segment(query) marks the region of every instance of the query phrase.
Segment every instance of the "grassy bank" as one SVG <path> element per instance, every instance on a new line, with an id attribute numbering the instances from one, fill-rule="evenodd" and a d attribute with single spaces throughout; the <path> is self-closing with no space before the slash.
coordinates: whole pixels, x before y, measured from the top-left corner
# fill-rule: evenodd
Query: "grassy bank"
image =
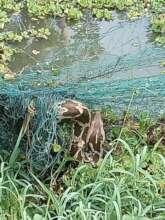
<path id="1" fill-rule="evenodd" d="M 0 198 L 0 220 L 15 220 L 22 219 L 37 220 L 58 219 L 91 220 L 95 219 L 130 220 L 165 219 L 165 153 L 164 142 L 165 124 L 163 119 L 157 121 L 153 121 L 144 114 L 138 119 L 131 116 L 127 115 L 119 119 L 110 111 L 104 113 L 104 123 L 106 131 L 105 157 L 95 166 L 87 164 L 78 163 L 66 155 L 61 163 L 60 169 L 53 169 L 47 172 L 45 176 L 39 176 L 31 170 L 30 166 L 27 161 L 20 159 L 13 167 L 9 167 L 8 162 L 9 157 L 8 153 L 4 152 L 1 157 Z"/>

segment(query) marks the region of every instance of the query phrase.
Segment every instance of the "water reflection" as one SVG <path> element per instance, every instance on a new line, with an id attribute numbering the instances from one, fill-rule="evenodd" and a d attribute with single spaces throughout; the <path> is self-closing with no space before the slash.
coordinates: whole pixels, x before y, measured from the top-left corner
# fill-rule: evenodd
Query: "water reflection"
<path id="1" fill-rule="evenodd" d="M 136 53 L 142 55 L 150 48 L 155 48 L 149 38 L 149 25 L 148 18 L 141 18 L 134 22 L 129 22 L 125 20 L 125 15 L 121 14 L 114 14 L 114 20 L 110 22 L 104 21 L 97 21 L 87 12 L 82 21 L 76 24 L 66 20 L 66 18 L 49 18 L 41 20 L 36 20 L 29 18 L 29 16 L 24 13 L 13 16 L 10 23 L 6 29 L 9 30 L 21 31 L 33 28 L 49 27 L 51 34 L 48 40 L 38 40 L 34 38 L 31 38 L 21 43 L 13 45 L 17 47 L 21 48 L 22 52 L 15 56 L 10 66 L 14 72 L 19 72 L 25 67 L 30 67 L 35 64 L 53 63 L 54 66 L 58 68 L 66 68 L 70 66 L 91 61 L 100 62 L 100 66 L 106 59 L 106 62 L 111 62 L 115 58 L 129 56 Z M 122 77 L 127 78 L 137 77 L 140 75 L 150 75 L 159 74 L 161 70 L 158 64 L 157 66 L 152 67 L 132 69 L 130 72 L 123 69 L 122 76 L 120 71 L 112 76 L 117 79 Z M 138 56 L 136 62 L 140 66 L 143 61 L 142 56 Z M 38 51 L 38 54 L 33 54 L 34 50 Z"/>
<path id="2" fill-rule="evenodd" d="M 22 16 L 14 17 L 9 25 L 7 30 L 23 31 L 32 28 L 49 27 L 51 34 L 48 40 L 39 40 L 31 38 L 19 44 L 13 45 L 22 49 L 22 53 L 15 56 L 14 60 L 11 64 L 12 70 L 18 72 L 24 66 L 28 65 L 28 66 L 32 65 L 36 63 L 43 63 L 52 61 L 56 62 L 56 66 L 63 67 L 82 60 L 90 60 L 97 57 L 101 53 L 105 50 L 100 44 L 100 33 L 99 31 L 100 27 L 98 22 L 91 18 L 91 16 L 86 16 L 86 19 L 76 25 L 72 23 L 67 22 L 65 18 L 56 19 L 52 18 L 45 19 L 40 21 L 35 21 L 31 19 L 26 15 Z M 31 52 L 35 50 L 39 51 L 38 55 L 33 56 L 35 55 Z"/>

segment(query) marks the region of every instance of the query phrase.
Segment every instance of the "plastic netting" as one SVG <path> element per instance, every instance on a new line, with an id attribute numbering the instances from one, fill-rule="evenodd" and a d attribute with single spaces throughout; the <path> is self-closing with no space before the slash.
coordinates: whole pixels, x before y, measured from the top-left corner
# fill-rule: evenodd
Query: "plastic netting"
<path id="1" fill-rule="evenodd" d="M 138 114 L 143 111 L 155 116 L 163 114 L 165 110 L 165 77 L 161 72 L 160 63 L 164 61 L 165 57 L 165 49 L 156 45 L 151 42 L 147 43 L 146 36 L 141 36 L 140 31 L 136 32 L 140 25 L 144 26 L 145 22 L 143 20 L 130 23 L 125 21 L 116 23 L 107 31 L 98 38 L 88 39 L 86 44 L 84 44 L 84 38 L 78 47 L 71 50 L 71 46 L 66 47 L 57 54 L 53 61 L 43 63 L 26 70 L 15 78 L 13 81 L 6 81 L 0 77 L 0 127 L 1 131 L 0 138 L 0 148 L 12 150 L 17 140 L 24 120 L 27 114 L 28 107 L 32 102 L 36 110 L 34 116 L 30 119 L 29 126 L 24 137 L 20 143 L 20 148 L 26 151 L 27 157 L 36 168 L 40 170 L 46 169 L 52 164 L 57 161 L 61 154 L 51 154 L 52 145 L 56 143 L 67 149 L 69 142 L 68 136 L 64 137 L 66 132 L 60 130 L 58 115 L 58 103 L 68 98 L 81 101 L 93 109 L 100 109 L 110 106 L 115 112 L 120 114 L 129 107 L 129 111 Z M 82 57 L 76 54 L 78 50 L 90 46 L 90 42 L 101 40 L 107 37 L 112 41 L 110 42 L 103 41 L 111 48 L 93 59 L 74 59 L 78 56 Z M 73 64 L 61 68 L 59 74 L 54 74 L 50 71 L 50 67 L 56 67 L 57 64 L 56 59 L 58 56 L 65 60 L 64 54 L 68 54 L 72 57 L 74 54 Z M 127 37 L 123 34 L 129 30 Z M 134 42 L 138 44 L 131 47 Z"/>

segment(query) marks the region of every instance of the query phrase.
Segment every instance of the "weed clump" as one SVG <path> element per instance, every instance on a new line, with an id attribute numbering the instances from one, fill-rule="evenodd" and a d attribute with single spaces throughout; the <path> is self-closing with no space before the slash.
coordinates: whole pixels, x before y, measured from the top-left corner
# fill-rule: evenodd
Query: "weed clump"
<path id="1" fill-rule="evenodd" d="M 19 158 L 19 161 L 11 168 L 8 163 L 9 155 L 7 152 L 1 152 L 1 179 L 0 184 L 1 188 L 0 211 L 1 219 L 5 220 L 14 216 L 15 219 L 75 219 L 82 219 L 82 215 L 86 219 L 112 219 L 116 220 L 123 219 L 139 219 L 143 220 L 160 219 L 164 219 L 165 189 L 165 173 L 163 168 L 165 164 L 164 133 L 165 124 L 163 118 L 156 121 L 150 119 L 147 114 L 143 114 L 139 117 L 135 117 L 127 113 L 120 117 L 116 116 L 110 109 L 103 111 L 105 129 L 107 133 L 107 140 L 104 154 L 106 155 L 94 166 L 89 163 L 83 163 L 77 162 L 67 154 L 64 155 L 63 159 L 59 164 L 59 168 L 53 168 L 42 176 L 37 176 L 30 168 L 28 160 Z M 64 132 L 68 130 L 65 123 L 63 124 Z M 158 136 L 152 137 L 159 129 Z M 59 132 L 61 136 L 65 136 L 63 132 Z M 120 148 L 118 154 L 114 151 Z M 57 145 L 55 151 L 57 150 Z"/>

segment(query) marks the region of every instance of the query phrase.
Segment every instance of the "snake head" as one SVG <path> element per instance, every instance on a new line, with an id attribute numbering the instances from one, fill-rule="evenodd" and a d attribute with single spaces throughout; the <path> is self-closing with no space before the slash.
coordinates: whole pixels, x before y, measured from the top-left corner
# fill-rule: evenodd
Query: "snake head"
<path id="1" fill-rule="evenodd" d="M 90 123 L 91 115 L 89 109 L 82 104 L 82 103 L 72 100 L 67 100 L 61 103 L 60 104 L 59 111 L 61 121 L 63 119 L 71 119 L 75 121 L 83 126 Z"/>
<path id="2" fill-rule="evenodd" d="M 66 101 L 61 102 L 59 106 L 59 110 L 60 118 L 63 119 L 73 119 L 79 116 L 83 113 L 82 104 L 78 102 L 70 100 L 66 100 Z"/>

